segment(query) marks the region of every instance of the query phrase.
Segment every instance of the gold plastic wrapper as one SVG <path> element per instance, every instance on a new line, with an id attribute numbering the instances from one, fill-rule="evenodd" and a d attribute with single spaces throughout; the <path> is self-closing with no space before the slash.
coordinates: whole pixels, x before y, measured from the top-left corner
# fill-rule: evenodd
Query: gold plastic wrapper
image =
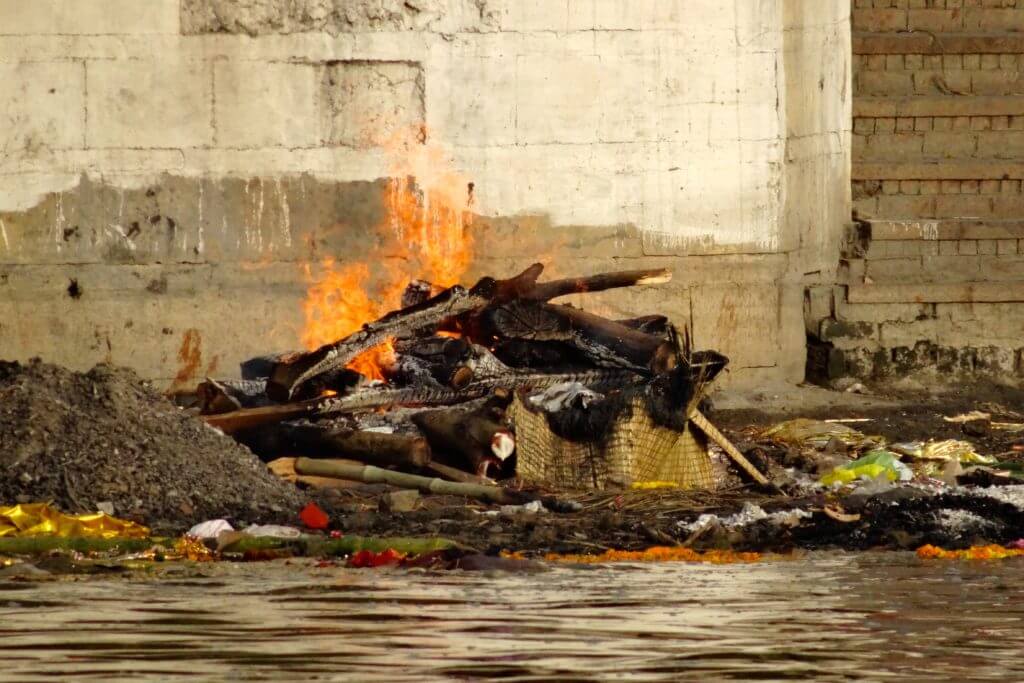
<path id="1" fill-rule="evenodd" d="M 110 539 L 115 538 L 145 538 L 150 536 L 149 528 L 129 521 L 116 518 L 101 512 L 75 515 L 67 515 L 56 510 L 46 503 L 12 505 L 7 507 L 0 506 L 0 537 L 13 536 L 55 536 L 69 538 L 76 537 Z"/>

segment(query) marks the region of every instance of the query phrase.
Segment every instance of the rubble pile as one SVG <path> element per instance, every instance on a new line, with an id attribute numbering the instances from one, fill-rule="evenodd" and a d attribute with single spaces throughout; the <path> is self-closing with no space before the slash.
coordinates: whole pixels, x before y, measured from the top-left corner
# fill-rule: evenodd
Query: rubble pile
<path id="1" fill-rule="evenodd" d="M 51 501 L 65 511 L 102 511 L 139 520 L 154 527 L 186 528 L 197 520 L 226 516 L 251 521 L 293 516 L 302 499 L 293 486 L 272 476 L 251 452 L 178 408 L 128 370 L 100 364 L 84 374 L 36 361 L 25 364 L 0 362 L 0 502 L 13 503 Z"/>

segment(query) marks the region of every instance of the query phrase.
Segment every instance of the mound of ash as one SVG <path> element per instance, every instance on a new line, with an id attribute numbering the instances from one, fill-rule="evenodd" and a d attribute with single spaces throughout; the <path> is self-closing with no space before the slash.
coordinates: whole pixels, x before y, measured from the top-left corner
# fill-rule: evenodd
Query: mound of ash
<path id="1" fill-rule="evenodd" d="M 203 519 L 225 517 L 251 522 L 292 520 L 303 501 L 293 486 L 272 476 L 253 454 L 220 432 L 182 411 L 140 380 L 131 370 L 100 364 L 84 374 L 34 360 L 26 365 L 0 361 L 0 504 L 51 501 L 66 512 L 92 512 L 111 503 L 115 515 L 135 519 L 161 530 L 177 531 Z"/>

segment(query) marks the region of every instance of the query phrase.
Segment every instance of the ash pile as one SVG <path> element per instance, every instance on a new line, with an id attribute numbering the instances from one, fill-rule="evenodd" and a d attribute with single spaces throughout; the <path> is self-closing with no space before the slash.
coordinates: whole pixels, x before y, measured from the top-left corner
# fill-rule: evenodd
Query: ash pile
<path id="1" fill-rule="evenodd" d="M 315 350 L 256 358 L 242 364 L 242 380 L 206 380 L 197 390 L 200 409 L 208 423 L 235 437 L 267 461 L 285 456 L 341 460 L 345 479 L 381 482 L 380 470 L 399 471 L 466 483 L 488 483 L 497 479 L 559 488 L 611 488 L 651 479 L 666 479 L 691 488 L 708 487 L 706 436 L 723 438 L 700 413 L 699 404 L 707 387 L 728 361 L 714 351 L 692 351 L 687 334 L 679 334 L 664 315 L 613 321 L 574 307 L 550 302 L 562 296 L 621 287 L 658 285 L 672 279 L 668 270 L 626 271 L 539 282 L 543 266 L 537 263 L 505 281 L 485 276 L 469 289 L 458 285 L 445 289 L 418 280 L 406 287 L 401 308 L 367 324 L 353 334 Z"/>
<path id="2" fill-rule="evenodd" d="M 177 531 L 209 518 L 223 517 L 254 522 L 289 521 L 304 499 L 293 487 L 268 473 L 265 466 L 244 448 L 180 410 L 130 370 L 102 364 L 82 373 L 34 360 L 26 364 L 0 361 L 0 505 L 48 501 L 71 513 L 102 511 L 148 524 L 160 531 Z"/>

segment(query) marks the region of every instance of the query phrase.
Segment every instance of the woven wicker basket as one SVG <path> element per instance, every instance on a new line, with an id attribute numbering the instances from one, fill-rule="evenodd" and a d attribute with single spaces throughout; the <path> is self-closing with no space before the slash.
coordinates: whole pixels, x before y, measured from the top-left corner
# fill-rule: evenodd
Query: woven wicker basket
<path id="1" fill-rule="evenodd" d="M 684 431 L 676 431 L 653 423 L 641 398 L 634 398 L 631 411 L 625 411 L 611 428 L 606 440 L 596 443 L 578 442 L 565 439 L 552 432 L 544 413 L 527 405 L 517 392 L 512 405 L 511 414 L 516 431 L 517 473 L 526 482 L 576 490 L 620 488 L 642 481 L 658 481 L 673 482 L 686 489 L 705 489 L 713 487 L 714 481 L 712 466 L 705 436 L 688 423 Z"/>

